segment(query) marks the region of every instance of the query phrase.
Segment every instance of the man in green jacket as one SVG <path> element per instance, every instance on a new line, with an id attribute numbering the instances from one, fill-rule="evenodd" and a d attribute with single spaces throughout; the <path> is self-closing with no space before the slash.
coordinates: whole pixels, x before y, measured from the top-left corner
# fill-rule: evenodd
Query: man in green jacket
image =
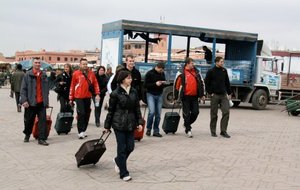
<path id="1" fill-rule="evenodd" d="M 21 112 L 20 95 L 21 86 L 23 78 L 25 74 L 22 70 L 22 65 L 20 64 L 19 63 L 16 67 L 16 71 L 12 74 L 11 83 L 11 91 L 15 93 L 15 97 L 17 106 L 17 111 L 20 112 Z"/>

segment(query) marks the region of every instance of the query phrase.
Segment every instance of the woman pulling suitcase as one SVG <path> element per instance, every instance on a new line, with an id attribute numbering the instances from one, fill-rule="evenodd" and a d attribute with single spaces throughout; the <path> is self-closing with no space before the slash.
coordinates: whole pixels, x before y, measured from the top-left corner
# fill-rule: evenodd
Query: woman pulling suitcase
<path id="1" fill-rule="evenodd" d="M 118 87 L 111 93 L 109 103 L 108 113 L 106 118 L 104 128 L 107 133 L 113 127 L 116 138 L 117 144 L 117 156 L 113 160 L 115 164 L 115 171 L 121 176 L 119 177 L 125 181 L 128 181 L 132 179 L 129 174 L 127 167 L 127 160 L 130 154 L 134 149 L 134 130 L 142 131 L 143 120 L 140 109 L 139 101 L 139 97 L 137 91 L 133 88 L 131 88 L 131 84 L 132 80 L 131 75 L 129 71 L 121 71 L 118 75 L 117 79 Z"/>

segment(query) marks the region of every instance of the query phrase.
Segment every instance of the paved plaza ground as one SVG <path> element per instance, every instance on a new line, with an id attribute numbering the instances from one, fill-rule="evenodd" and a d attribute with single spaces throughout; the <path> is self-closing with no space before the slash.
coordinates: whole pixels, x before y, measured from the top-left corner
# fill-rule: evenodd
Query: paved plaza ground
<path id="1" fill-rule="evenodd" d="M 85 166 L 77 169 L 74 155 L 84 141 L 98 138 L 104 127 L 96 128 L 92 114 L 87 132 L 89 136 L 84 140 L 78 140 L 75 120 L 72 130 L 68 135 L 57 135 L 53 127 L 51 131 L 48 142 L 51 144 L 47 147 L 38 145 L 36 140 L 31 138 L 29 143 L 23 143 L 23 113 L 17 113 L 14 99 L 9 98 L 9 89 L 3 87 L 0 92 L 0 189 L 7 190 L 26 189 L 37 190 L 67 189 L 74 190 L 116 189 L 125 190 L 141 189 L 154 190 L 216 190 L 300 190 L 300 117 L 288 116 L 287 112 L 280 112 L 285 107 L 276 105 L 269 105 L 267 110 L 260 111 L 252 110 L 249 104 L 243 104 L 238 108 L 231 109 L 228 133 L 232 136 L 229 140 L 220 136 L 218 127 L 218 138 L 210 137 L 209 124 L 209 104 L 201 105 L 199 117 L 192 127 L 194 138 L 187 138 L 182 127 L 183 119 L 181 118 L 178 131 L 175 135 L 171 134 L 165 135 L 161 138 L 153 137 L 146 137 L 135 144 L 135 151 L 129 156 L 128 167 L 133 180 L 129 182 L 123 182 L 115 172 L 112 159 L 116 154 L 116 145 L 114 133 L 110 136 L 106 144 L 107 150 L 99 162 L 95 165 Z M 56 100 L 56 93 L 50 92 L 50 103 L 54 108 L 52 119 L 54 123 L 59 109 L 59 104 Z M 102 126 L 107 112 L 103 111 L 100 122 Z M 163 108 L 162 119 L 165 112 L 171 111 Z"/>

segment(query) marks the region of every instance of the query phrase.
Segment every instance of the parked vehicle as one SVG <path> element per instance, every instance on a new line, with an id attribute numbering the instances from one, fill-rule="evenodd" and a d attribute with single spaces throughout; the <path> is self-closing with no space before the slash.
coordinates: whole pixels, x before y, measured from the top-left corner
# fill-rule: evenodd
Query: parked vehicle
<path id="1" fill-rule="evenodd" d="M 124 49 L 124 35 L 128 39 L 138 36 L 145 40 L 145 55 L 144 62 L 136 63 L 136 67 L 141 73 L 143 77 L 147 71 L 154 67 L 155 63 L 148 63 L 148 51 L 149 43 L 158 43 L 161 39 L 158 37 L 162 34 L 168 36 L 168 43 L 167 56 L 165 68 L 165 74 L 168 85 L 164 90 L 163 95 L 163 107 L 170 108 L 173 104 L 173 84 L 177 71 L 183 66 L 183 61 L 172 61 L 172 37 L 177 36 L 186 37 L 187 41 L 186 57 L 189 57 L 190 51 L 190 42 L 191 38 L 196 38 L 203 42 L 212 44 L 213 60 L 216 56 L 216 44 L 221 44 L 225 45 L 225 66 L 228 70 L 233 94 L 232 96 L 234 105 L 237 106 L 242 102 L 252 103 L 253 109 L 265 109 L 270 100 L 278 98 L 277 90 L 279 89 L 281 79 L 277 71 L 276 59 L 266 52 L 263 43 L 257 39 L 258 34 L 232 31 L 192 27 L 159 23 L 154 23 L 125 20 L 122 20 L 102 25 L 102 52 L 101 61 L 102 65 L 109 66 L 115 69 L 118 64 L 122 64 Z M 196 60 L 196 66 L 200 71 L 204 79 L 207 70 L 215 65 L 207 64 L 205 60 Z M 151 39 L 152 33 L 156 35 Z"/>

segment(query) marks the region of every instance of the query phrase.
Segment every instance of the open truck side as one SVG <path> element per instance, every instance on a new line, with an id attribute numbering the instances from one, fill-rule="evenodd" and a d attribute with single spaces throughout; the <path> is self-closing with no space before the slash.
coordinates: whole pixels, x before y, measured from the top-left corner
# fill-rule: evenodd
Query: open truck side
<path id="1" fill-rule="evenodd" d="M 163 93 L 163 106 L 167 108 L 172 107 L 173 101 L 173 84 L 177 71 L 182 67 L 183 61 L 175 62 L 172 58 L 172 51 L 173 36 L 185 37 L 187 41 L 186 52 L 186 57 L 189 57 L 190 51 L 190 42 L 192 38 L 197 38 L 199 42 L 211 43 L 213 61 L 216 56 L 216 44 L 223 44 L 225 47 L 225 66 L 228 70 L 233 93 L 232 95 L 235 106 L 238 106 L 240 102 L 245 102 L 252 103 L 253 109 L 264 109 L 272 98 L 276 98 L 276 93 L 280 83 L 280 76 L 272 70 L 264 69 L 275 61 L 272 57 L 256 56 L 260 54 L 258 39 L 258 34 L 250 33 L 212 29 L 157 23 L 144 22 L 128 20 L 120 20 L 102 25 L 102 47 L 101 64 L 105 66 L 111 66 L 114 70 L 118 64 L 122 64 L 124 44 L 124 36 L 128 39 L 134 38 L 138 36 L 145 40 L 145 55 L 143 63 L 136 63 L 136 68 L 141 72 L 142 76 L 156 64 L 154 63 L 148 63 L 149 43 L 155 43 L 159 41 L 159 35 L 168 35 L 167 59 L 165 67 L 165 73 L 168 84 Z M 202 60 L 195 65 L 197 66 L 204 78 L 208 69 L 215 65 L 209 64 Z M 155 33 L 157 37 L 153 37 Z"/>

